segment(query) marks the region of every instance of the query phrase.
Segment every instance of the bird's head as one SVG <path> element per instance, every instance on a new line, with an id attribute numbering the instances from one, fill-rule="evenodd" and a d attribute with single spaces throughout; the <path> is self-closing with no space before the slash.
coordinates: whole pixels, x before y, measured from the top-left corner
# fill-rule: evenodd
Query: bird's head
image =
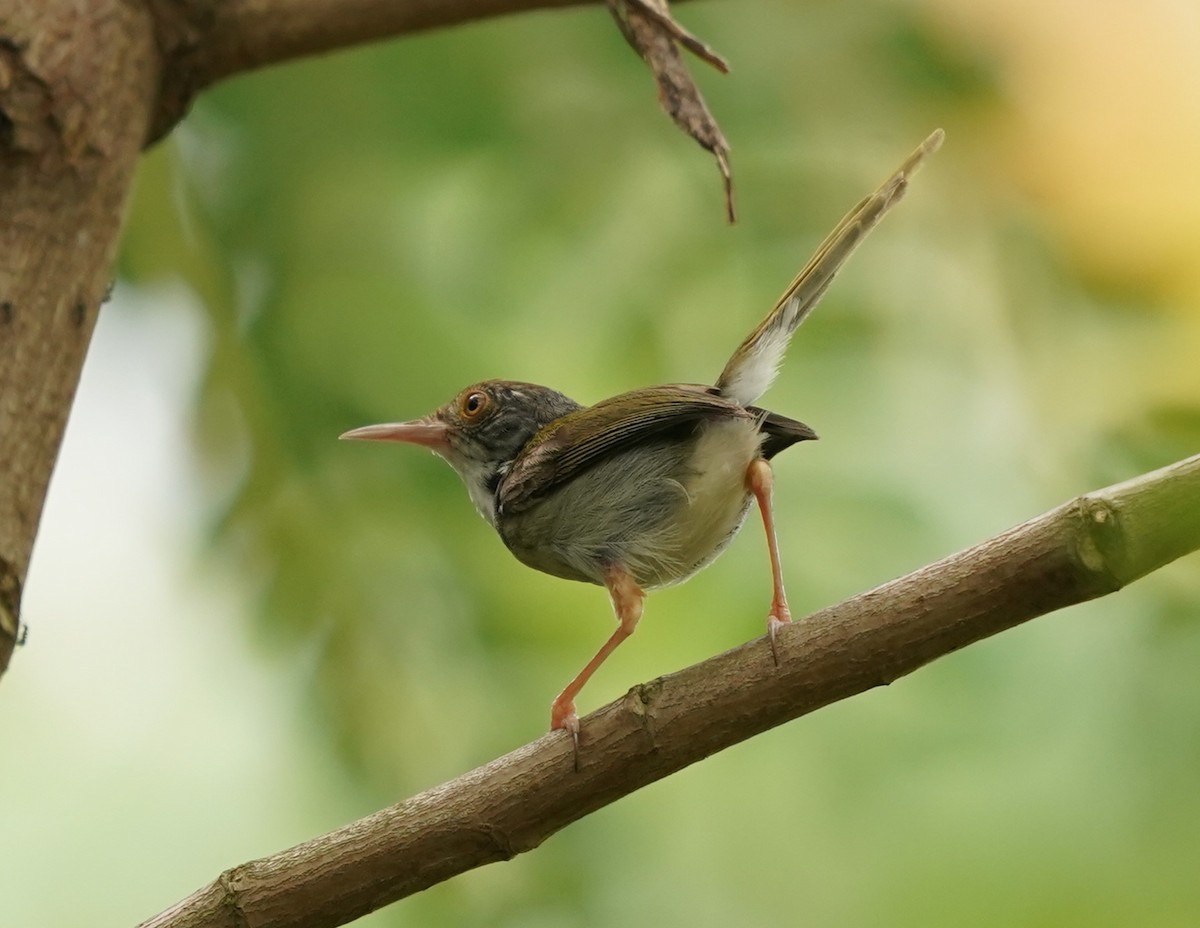
<path id="1" fill-rule="evenodd" d="M 461 477 L 477 509 L 489 523 L 495 526 L 495 498 L 497 487 L 515 459 L 542 427 L 581 406 L 559 392 L 540 385 L 512 381 L 492 380 L 475 384 L 464 389 L 450 402 L 424 417 L 410 421 L 366 426 L 343 433 L 340 439 L 403 442 L 426 447 L 446 460 Z"/>

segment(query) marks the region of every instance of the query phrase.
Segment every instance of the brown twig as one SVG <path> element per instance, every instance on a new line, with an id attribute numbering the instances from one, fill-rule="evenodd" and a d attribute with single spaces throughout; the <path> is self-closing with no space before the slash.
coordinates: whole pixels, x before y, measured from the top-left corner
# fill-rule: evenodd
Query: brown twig
<path id="1" fill-rule="evenodd" d="M 323 928 L 339 925 L 472 868 L 530 850 L 568 824 L 645 785 L 756 734 L 841 699 L 890 682 L 946 654 L 1039 615 L 1109 593 L 1200 547 L 1200 455 L 1135 479 L 1083 496 L 972 548 L 817 613 L 778 632 L 779 667 L 763 638 L 641 686 L 583 720 L 580 769 L 574 771 L 571 738 L 555 732 L 441 786 L 279 854 L 235 867 L 178 905 L 143 924 L 143 928 L 230 928 L 252 924 L 261 928 Z"/>
<path id="2" fill-rule="evenodd" d="M 713 155 L 723 179 L 727 220 L 732 224 L 736 221 L 733 181 L 729 158 L 730 147 L 685 64 L 677 46 L 681 35 L 688 36 L 694 44 L 707 48 L 671 19 L 665 0 L 606 0 L 612 16 L 628 42 L 644 60 L 651 71 L 659 88 L 659 102 L 664 111 L 679 127 Z M 684 42 L 691 51 L 697 50 Z"/>
<path id="3" fill-rule="evenodd" d="M 647 0 L 625 0 L 629 4 L 635 6 L 653 20 L 682 46 L 723 74 L 728 74 L 730 69 L 727 61 L 709 45 L 682 26 L 667 12 L 663 11 Z"/>

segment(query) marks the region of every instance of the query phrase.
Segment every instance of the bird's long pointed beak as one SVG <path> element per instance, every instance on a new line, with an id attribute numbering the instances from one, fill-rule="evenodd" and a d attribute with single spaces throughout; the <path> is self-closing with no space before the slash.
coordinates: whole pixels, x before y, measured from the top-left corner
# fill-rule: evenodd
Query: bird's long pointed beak
<path id="1" fill-rule="evenodd" d="M 379 424 L 362 427 L 343 433 L 339 438 L 345 440 L 389 441 L 416 444 L 438 452 L 449 447 L 448 425 L 430 417 L 407 422 Z"/>

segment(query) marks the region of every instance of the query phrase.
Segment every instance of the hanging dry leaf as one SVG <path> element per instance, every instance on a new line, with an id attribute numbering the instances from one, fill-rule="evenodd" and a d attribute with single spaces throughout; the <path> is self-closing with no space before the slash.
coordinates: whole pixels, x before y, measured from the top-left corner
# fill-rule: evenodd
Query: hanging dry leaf
<path id="1" fill-rule="evenodd" d="M 666 0 L 607 0 L 607 4 L 624 37 L 649 66 L 659 87 L 659 103 L 676 124 L 714 155 L 723 178 L 727 214 L 730 224 L 736 221 L 732 175 L 729 162 L 729 145 L 702 97 L 683 61 L 678 46 L 683 46 L 724 73 L 728 71 L 728 64 L 705 43 L 687 31 L 672 18 Z"/>

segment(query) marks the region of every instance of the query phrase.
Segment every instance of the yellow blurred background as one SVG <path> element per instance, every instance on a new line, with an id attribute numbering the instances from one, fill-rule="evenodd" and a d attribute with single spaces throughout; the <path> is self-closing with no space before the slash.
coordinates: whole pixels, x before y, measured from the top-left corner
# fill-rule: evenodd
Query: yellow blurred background
<path id="1" fill-rule="evenodd" d="M 1200 8 L 1189 2 L 872 1 L 857 3 L 680 4 L 676 15 L 733 62 L 727 78 L 692 67 L 732 146 L 741 222 L 726 228 L 713 163 L 658 113 L 651 81 L 601 9 L 532 14 L 373 46 L 250 75 L 215 89 L 142 165 L 112 303 L 104 307 L 50 498 L 25 602 L 30 637 L 4 681 L 0 868 L 7 925 L 132 924 L 168 906 L 229 866 L 279 850 L 463 772 L 543 733 L 549 701 L 611 630 L 604 592 L 537 574 L 517 564 L 476 514 L 450 468 L 416 449 L 337 443 L 347 427 L 423 414 L 472 381 L 499 376 L 550 384 L 584 403 L 651 382 L 711 381 L 828 229 L 936 125 L 948 140 L 798 334 L 766 406 L 811 423 L 823 437 L 776 460 L 776 506 L 792 608 L 806 613 L 914 569 L 1080 494 L 1198 451 L 1200 430 Z M 456 879 L 362 920 L 361 925 L 562 926 L 1193 926 L 1200 904 L 1199 569 L 1193 556 L 1112 597 L 1042 619 L 726 752 L 581 821 L 530 854 Z M 762 539 L 753 525 L 717 563 L 684 586 L 651 595 L 643 624 L 584 691 L 580 711 L 761 633 L 770 581 Z"/>

